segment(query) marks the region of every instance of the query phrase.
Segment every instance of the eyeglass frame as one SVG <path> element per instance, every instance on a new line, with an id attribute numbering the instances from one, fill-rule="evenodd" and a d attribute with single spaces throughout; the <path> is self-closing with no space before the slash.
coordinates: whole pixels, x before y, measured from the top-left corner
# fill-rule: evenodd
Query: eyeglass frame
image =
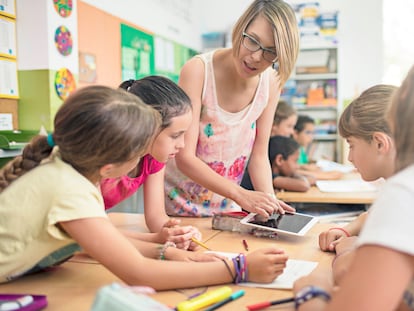
<path id="1" fill-rule="evenodd" d="M 248 51 L 252 52 L 256 52 L 260 50 L 262 50 L 262 58 L 267 61 L 273 63 L 275 63 L 277 60 L 278 56 L 276 52 L 270 49 L 263 47 L 260 42 L 250 35 L 243 31 L 242 36 L 242 44 Z M 246 46 L 244 42 L 245 40 L 245 38 L 247 38 L 257 45 L 259 47 L 255 50 L 252 50 Z M 267 52 L 271 53 L 275 55 L 275 58 L 271 61 L 265 58 L 264 55 L 265 52 Z"/>

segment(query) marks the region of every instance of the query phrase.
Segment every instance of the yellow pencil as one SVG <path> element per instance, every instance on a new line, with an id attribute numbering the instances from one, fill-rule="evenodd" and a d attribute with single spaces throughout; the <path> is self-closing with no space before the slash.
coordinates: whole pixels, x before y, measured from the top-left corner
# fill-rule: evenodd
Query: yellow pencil
<path id="1" fill-rule="evenodd" d="M 202 242 L 193 237 L 190 239 L 195 243 L 208 250 L 212 250 L 208 247 Z"/>

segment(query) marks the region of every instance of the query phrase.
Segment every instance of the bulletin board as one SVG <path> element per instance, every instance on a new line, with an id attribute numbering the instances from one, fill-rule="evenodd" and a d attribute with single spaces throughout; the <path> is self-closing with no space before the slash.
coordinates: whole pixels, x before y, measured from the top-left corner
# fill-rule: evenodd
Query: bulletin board
<path id="1" fill-rule="evenodd" d="M 155 74 L 154 59 L 154 37 L 150 34 L 142 31 L 136 28 L 134 28 L 125 24 L 121 24 L 121 48 L 122 70 L 122 80 L 133 79 L 138 79 L 150 75 Z"/>

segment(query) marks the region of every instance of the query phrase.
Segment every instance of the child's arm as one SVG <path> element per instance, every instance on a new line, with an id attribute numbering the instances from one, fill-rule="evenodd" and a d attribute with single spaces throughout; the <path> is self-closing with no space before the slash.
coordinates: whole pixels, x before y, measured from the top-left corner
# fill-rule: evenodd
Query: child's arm
<path id="1" fill-rule="evenodd" d="M 150 175 L 149 175 L 144 184 L 144 214 L 147 227 L 152 232 L 157 233 L 155 240 L 149 240 L 158 243 L 164 243 L 167 241 L 173 241 L 179 248 L 188 249 L 195 249 L 196 245 L 191 240 L 192 236 L 198 239 L 202 238 L 201 234 L 197 228 L 190 226 L 179 226 L 180 220 L 169 218 L 165 211 L 164 194 L 164 183 L 165 167 L 158 172 Z"/>
<path id="2" fill-rule="evenodd" d="M 118 277 L 128 284 L 150 286 L 157 290 L 185 288 L 231 283 L 233 278 L 230 274 L 235 275 L 234 267 L 229 263 L 231 272 L 227 270 L 226 265 L 220 260 L 205 262 L 187 262 L 155 260 L 144 257 L 140 252 L 149 257 L 159 258 L 160 252 L 159 245 L 138 241 L 134 241 L 139 244 L 139 250 L 127 239 L 105 218 L 86 218 L 58 223 L 90 256 L 97 260 Z M 288 257 L 283 251 L 275 248 L 267 248 L 250 253 L 247 258 L 248 279 L 253 282 L 269 283 L 282 273 Z M 168 259 L 173 251 L 186 252 L 169 246 L 164 253 Z"/>
<path id="3" fill-rule="evenodd" d="M 351 236 L 355 236 L 359 235 L 360 231 L 365 223 L 368 212 L 364 212 L 358 216 L 355 220 L 351 222 L 342 228 L 338 228 L 334 227 L 319 234 L 319 245 L 322 251 L 330 251 L 332 252 L 335 251 L 336 246 L 343 237 Z"/>
<path id="4" fill-rule="evenodd" d="M 304 192 L 308 191 L 311 185 L 310 184 L 307 178 L 304 176 L 296 175 L 298 176 L 292 177 L 278 176 L 273 179 L 273 184 L 275 189 L 282 189 L 288 191 Z"/>

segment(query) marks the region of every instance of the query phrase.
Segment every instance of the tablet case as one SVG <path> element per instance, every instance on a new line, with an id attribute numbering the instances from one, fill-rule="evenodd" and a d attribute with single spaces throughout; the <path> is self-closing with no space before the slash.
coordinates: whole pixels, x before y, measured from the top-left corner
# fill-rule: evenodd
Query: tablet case
<path id="1" fill-rule="evenodd" d="M 103 287 L 98 291 L 90 311 L 161 311 L 174 311 L 170 308 L 153 299 L 147 295 L 135 292 L 126 286 L 123 286 L 117 283 L 114 283 Z"/>
<path id="2" fill-rule="evenodd" d="M 213 215 L 212 222 L 212 228 L 218 230 L 228 231 L 251 234 L 257 237 L 261 237 L 276 238 L 278 233 L 269 230 L 253 228 L 244 224 L 240 223 L 241 220 L 249 214 L 249 213 L 242 211 L 236 212 L 224 212 Z"/>
<path id="3" fill-rule="evenodd" d="M 41 310 L 46 307 L 48 303 L 47 301 L 47 297 L 44 295 L 32 295 L 28 294 L 33 297 L 33 302 L 26 306 L 24 306 L 13 310 L 20 311 L 32 311 Z M 24 296 L 29 295 L 27 294 L 0 294 L 0 303 L 6 301 L 11 301 Z"/>

